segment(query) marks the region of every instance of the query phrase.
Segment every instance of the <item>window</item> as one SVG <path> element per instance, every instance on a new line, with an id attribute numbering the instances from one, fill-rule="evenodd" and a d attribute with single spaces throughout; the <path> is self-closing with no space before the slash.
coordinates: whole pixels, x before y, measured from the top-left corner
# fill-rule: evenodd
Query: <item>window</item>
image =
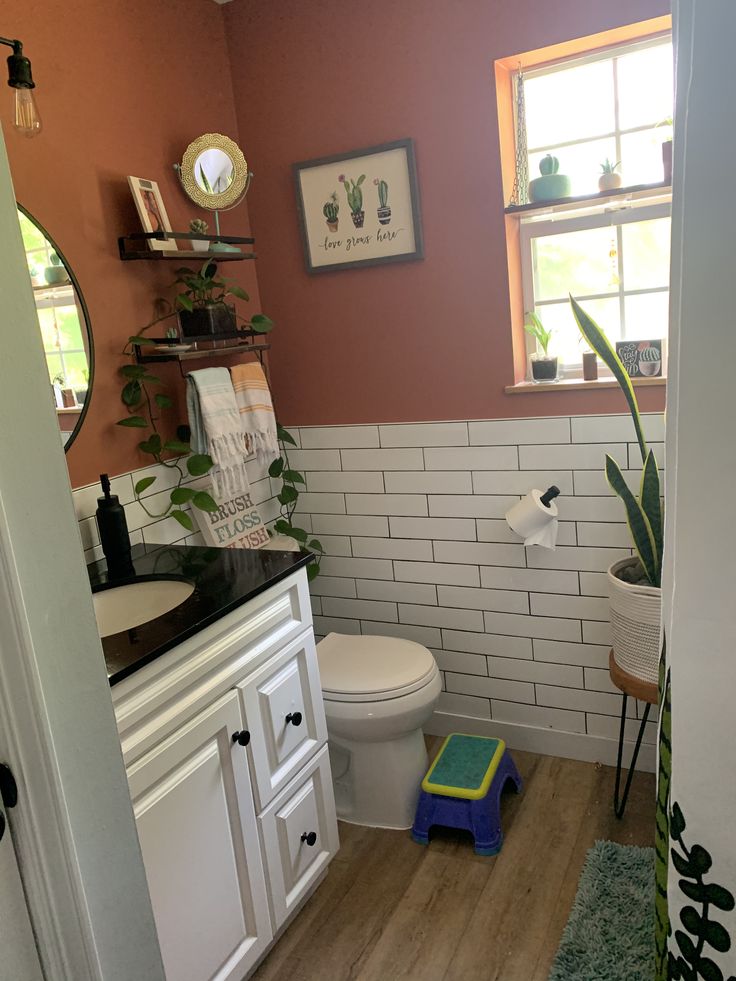
<path id="1" fill-rule="evenodd" d="M 573 196 L 597 195 L 602 161 L 619 162 L 625 188 L 655 185 L 620 197 L 553 206 L 521 216 L 522 277 L 525 309 L 535 311 L 546 327 L 555 329 L 551 350 L 560 357 L 565 376 L 580 375 L 583 349 L 567 298 L 571 292 L 598 321 L 612 341 L 663 338 L 668 333 L 670 194 L 663 186 L 662 142 L 671 137 L 670 119 L 673 110 L 672 45 L 668 36 L 558 63 L 524 74 L 526 125 L 530 177 L 538 174 L 538 161 L 549 152 L 560 160 L 560 171 L 571 178 Z"/>
<path id="2" fill-rule="evenodd" d="M 22 213 L 18 211 L 18 216 L 29 268 L 50 381 L 58 387 L 74 393 L 72 407 L 83 403 L 88 384 L 88 359 L 84 342 L 79 310 L 76 304 L 74 286 L 69 282 L 53 285 L 47 284 L 44 279 L 44 269 L 51 265 L 52 247 L 39 228 Z"/>

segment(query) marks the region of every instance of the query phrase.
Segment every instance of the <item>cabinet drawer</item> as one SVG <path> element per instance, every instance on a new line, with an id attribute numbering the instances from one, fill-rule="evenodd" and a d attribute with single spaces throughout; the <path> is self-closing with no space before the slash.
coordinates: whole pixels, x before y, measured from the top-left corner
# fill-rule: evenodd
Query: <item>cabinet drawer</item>
<path id="1" fill-rule="evenodd" d="M 259 818 L 266 859 L 275 929 L 279 928 L 312 885 L 320 876 L 339 847 L 339 843 L 328 751 L 326 745 L 294 783 L 285 789 Z"/>
<path id="2" fill-rule="evenodd" d="M 267 805 L 327 739 L 326 725 L 314 638 L 311 629 L 236 686 L 242 691 L 247 726 L 250 733 L 249 755 L 260 809 Z"/>

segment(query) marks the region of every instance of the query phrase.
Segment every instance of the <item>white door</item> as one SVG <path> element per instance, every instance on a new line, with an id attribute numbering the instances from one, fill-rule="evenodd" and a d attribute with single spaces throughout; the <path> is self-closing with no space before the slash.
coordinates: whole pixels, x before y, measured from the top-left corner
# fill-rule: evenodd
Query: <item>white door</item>
<path id="1" fill-rule="evenodd" d="M 240 981 L 265 949 L 272 937 L 258 833 L 245 748 L 233 740 L 233 735 L 244 729 L 238 693 L 232 690 L 130 767 L 128 777 L 167 981 Z"/>
<path id="2" fill-rule="evenodd" d="M 6 814 L 0 804 L 0 827 L 3 831 L 0 842 L 0 977 L 25 981 L 44 981 L 28 913 L 10 830 L 6 823 Z"/>

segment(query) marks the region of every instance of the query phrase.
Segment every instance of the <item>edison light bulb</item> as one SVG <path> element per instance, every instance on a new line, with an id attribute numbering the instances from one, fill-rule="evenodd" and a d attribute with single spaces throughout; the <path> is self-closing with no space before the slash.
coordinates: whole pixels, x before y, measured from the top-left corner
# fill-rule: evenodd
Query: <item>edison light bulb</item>
<path id="1" fill-rule="evenodd" d="M 14 89 L 14 127 L 17 131 L 30 138 L 40 134 L 42 127 L 42 122 L 37 108 L 32 89 L 27 87 L 19 87 Z"/>

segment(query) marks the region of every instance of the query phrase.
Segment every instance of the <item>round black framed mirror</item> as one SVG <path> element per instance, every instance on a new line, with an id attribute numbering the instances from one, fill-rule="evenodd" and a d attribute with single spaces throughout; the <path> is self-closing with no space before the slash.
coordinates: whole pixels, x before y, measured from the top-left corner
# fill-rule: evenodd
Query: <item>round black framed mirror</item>
<path id="1" fill-rule="evenodd" d="M 62 442 L 67 452 L 80 430 L 88 410 L 94 376 L 94 348 L 89 313 L 76 276 L 55 241 L 33 215 L 18 202 L 18 215 L 36 307 L 50 384 L 50 396 L 55 406 Z"/>

